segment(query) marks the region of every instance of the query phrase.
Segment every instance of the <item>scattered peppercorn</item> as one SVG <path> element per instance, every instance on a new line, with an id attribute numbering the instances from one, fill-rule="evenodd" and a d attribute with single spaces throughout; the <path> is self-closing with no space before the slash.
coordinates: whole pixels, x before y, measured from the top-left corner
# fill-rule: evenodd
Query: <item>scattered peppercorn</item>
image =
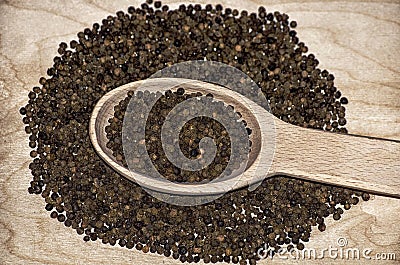
<path id="1" fill-rule="evenodd" d="M 88 133 L 88 125 L 91 113 L 97 101 L 106 93 L 117 87 L 133 81 L 146 79 L 166 66 L 184 61 L 199 60 L 216 61 L 233 66 L 247 74 L 261 89 L 269 104 L 271 112 L 283 121 L 303 127 L 346 133 L 344 104 L 349 102 L 334 85 L 334 76 L 327 71 L 318 68 L 319 61 L 300 40 L 293 28 L 298 25 L 280 12 L 267 13 L 266 8 L 259 8 L 257 14 L 215 6 L 185 5 L 173 11 L 159 1 L 148 1 L 144 6 L 128 8 L 128 14 L 119 10 L 115 16 L 110 16 L 77 34 L 78 40 L 60 44 L 57 49 L 60 55 L 53 59 L 54 65 L 47 70 L 49 77 L 39 78 L 40 88 L 36 87 L 28 95 L 28 103 L 20 109 L 26 133 L 30 134 L 30 146 L 35 149 L 30 154 L 32 161 L 29 166 L 33 177 L 27 192 L 41 195 L 46 203 L 46 210 L 52 211 L 50 215 L 72 228 L 87 241 L 100 239 L 104 244 L 117 245 L 172 257 L 183 262 L 229 262 L 243 264 L 255 264 L 257 250 L 265 245 L 272 248 L 271 255 L 287 244 L 301 249 L 309 239 L 314 225 L 323 232 L 326 228 L 323 220 L 332 214 L 335 220 L 341 219 L 340 207 L 347 209 L 359 202 L 359 198 L 370 199 L 366 193 L 279 176 L 266 180 L 255 190 L 242 189 L 230 192 L 208 204 L 186 207 L 167 204 L 147 194 L 140 186 L 127 180 L 111 169 L 94 151 Z"/>

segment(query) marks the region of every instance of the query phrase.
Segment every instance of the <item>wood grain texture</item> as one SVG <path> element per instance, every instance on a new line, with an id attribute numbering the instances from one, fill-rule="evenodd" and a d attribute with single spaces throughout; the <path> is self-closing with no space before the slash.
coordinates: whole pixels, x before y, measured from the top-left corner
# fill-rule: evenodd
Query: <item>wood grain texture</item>
<path id="1" fill-rule="evenodd" d="M 0 2 L 0 119 L 1 123 L 0 142 L 0 264 L 181 264 L 173 259 L 105 245 L 98 242 L 85 243 L 74 231 L 49 218 L 48 214 L 44 209 L 44 202 L 40 196 L 28 195 L 27 190 L 31 177 L 28 167 L 30 161 L 28 143 L 18 110 L 27 100 L 27 93 L 46 72 L 56 54 L 59 42 L 76 39 L 76 33 L 118 10 L 124 10 L 130 5 L 138 5 L 138 0 L 110 1 L 91 0 L 85 1 L 33 1 L 11 0 Z M 273 0 L 263 1 L 221 1 L 224 5 L 253 11 L 261 4 L 266 6 L 268 10 L 277 10 L 288 13 L 291 18 L 298 21 L 298 36 L 320 60 L 320 66 L 334 73 L 336 85 L 351 102 L 347 107 L 348 128 L 351 133 L 387 138 L 400 139 L 400 76 L 400 22 L 399 18 L 400 4 L 398 0 L 386 1 L 282 1 L 278 4 Z M 399 228 L 400 200 L 374 195 L 371 201 L 361 203 L 345 213 L 340 221 L 327 220 L 326 232 L 313 231 L 310 241 L 305 247 L 320 250 L 329 246 L 337 247 L 336 241 L 340 237 L 346 237 L 349 248 L 373 249 L 372 255 L 379 253 L 395 253 L 397 261 L 361 260 L 350 260 L 326 258 L 316 260 L 297 260 L 297 264 L 398 264 L 400 257 L 400 233 Z M 289 264 L 295 261 L 275 259 L 273 264 Z M 164 1 L 176 7 L 180 1 Z M 197 2 L 203 3 L 214 2 L 202 0 Z M 259 264 L 268 264 L 265 260 Z"/>

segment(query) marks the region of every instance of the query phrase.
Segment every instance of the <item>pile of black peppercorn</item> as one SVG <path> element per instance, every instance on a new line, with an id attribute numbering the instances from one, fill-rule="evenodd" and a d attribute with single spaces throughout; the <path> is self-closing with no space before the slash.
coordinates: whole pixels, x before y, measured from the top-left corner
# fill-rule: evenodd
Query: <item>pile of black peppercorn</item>
<path id="1" fill-rule="evenodd" d="M 234 107 L 214 99 L 210 92 L 204 97 L 201 92 L 191 93 L 185 93 L 184 88 L 179 88 L 175 91 L 167 90 L 165 94 L 159 95 L 146 91 L 128 92 L 127 96 L 114 107 L 114 116 L 109 119 L 109 124 L 105 128 L 108 140 L 106 146 L 113 151 L 113 155 L 123 166 L 128 167 L 123 148 L 123 137 L 130 143 L 129 154 L 131 161 L 130 170 L 146 175 L 153 171 L 149 168 L 154 166 L 156 171 L 163 177 L 173 182 L 207 182 L 223 176 L 229 177 L 232 172 L 226 167 L 232 159 L 235 166 L 231 169 L 239 169 L 242 162 L 246 163 L 248 158 L 247 147 L 251 145 L 250 139 L 242 138 L 232 150 L 231 145 L 231 139 L 227 130 L 217 119 L 223 115 L 232 121 L 230 128 L 246 130 L 246 136 L 250 135 L 252 130 L 246 126 L 246 121 L 242 119 L 241 114 L 234 111 Z M 202 105 L 190 104 L 194 108 L 206 107 L 211 109 L 213 117 L 201 116 L 191 119 L 185 123 L 179 133 L 179 147 L 185 157 L 192 159 L 202 159 L 202 151 L 200 147 L 200 141 L 205 137 L 212 138 L 217 149 L 213 161 L 206 167 L 207 161 L 202 161 L 204 165 L 201 170 L 185 170 L 171 162 L 164 151 L 161 134 L 165 121 L 175 107 L 179 104 L 190 99 L 200 101 Z M 185 109 L 186 113 L 180 113 L 184 117 L 194 111 L 202 113 L 206 111 L 199 109 Z M 124 119 L 129 104 L 133 104 L 131 109 L 132 115 L 129 119 Z M 122 129 L 124 125 L 129 134 L 123 136 Z M 145 151 L 150 158 L 148 162 L 143 158 Z M 232 151 L 236 153 L 244 152 L 232 157 L 230 155 Z M 146 121 L 139 121 L 147 116 Z M 145 133 L 140 133 L 145 127 Z M 169 135 L 172 139 L 174 134 Z M 190 107 L 188 103 L 186 108 Z"/>
<path id="2" fill-rule="evenodd" d="M 254 192 L 243 189 L 231 192 L 208 204 L 188 207 L 169 205 L 150 196 L 142 188 L 119 175 L 100 159 L 91 145 L 88 130 L 89 117 L 96 102 L 107 92 L 121 85 L 146 78 L 164 67 L 188 60 L 205 60 L 226 63 L 243 71 L 257 83 L 268 100 L 272 113 L 284 121 L 303 127 L 346 133 L 345 106 L 348 102 L 334 86 L 334 76 L 327 71 L 318 69 L 318 61 L 298 38 L 295 30 L 296 22 L 289 22 L 288 15 L 277 12 L 271 13 L 261 6 L 256 13 L 209 5 L 182 5 L 174 11 L 160 2 L 151 0 L 137 8 L 129 6 L 128 13 L 120 11 L 78 34 L 78 40 L 60 44 L 58 51 L 60 55 L 54 58 L 54 65 L 47 70 L 48 78 L 40 77 L 40 87 L 35 87 L 29 94 L 28 104 L 20 109 L 29 139 L 32 161 L 29 166 L 33 176 L 28 192 L 43 196 L 51 217 L 74 229 L 87 241 L 100 240 L 104 243 L 170 256 L 183 262 L 228 262 L 254 265 L 258 259 L 257 250 L 267 244 L 275 252 L 282 247 L 302 249 L 309 240 L 313 226 L 324 232 L 326 228 L 324 220 L 331 215 L 338 220 L 343 212 L 359 202 L 359 196 L 368 201 L 370 195 L 351 190 L 287 178 L 283 176 L 265 180 Z"/>

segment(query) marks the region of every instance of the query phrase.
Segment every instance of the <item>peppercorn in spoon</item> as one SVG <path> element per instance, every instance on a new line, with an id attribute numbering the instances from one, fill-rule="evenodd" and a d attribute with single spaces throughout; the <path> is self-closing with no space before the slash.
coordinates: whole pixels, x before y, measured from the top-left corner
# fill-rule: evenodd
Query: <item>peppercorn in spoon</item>
<path id="1" fill-rule="evenodd" d="M 382 195 L 400 198 L 400 181 L 399 172 L 400 141 L 345 134 L 332 133 L 299 127 L 284 122 L 274 116 L 264 108 L 241 94 L 224 87 L 195 80 L 172 78 L 156 78 L 130 83 L 112 90 L 100 99 L 93 110 L 89 127 L 91 141 L 100 157 L 118 172 L 127 178 L 149 189 L 164 193 L 195 196 L 222 194 L 242 187 L 255 185 L 264 179 L 278 175 L 284 175 L 307 180 L 356 189 Z M 109 118 L 113 116 L 115 105 L 126 96 L 127 92 L 142 88 L 153 92 L 160 91 L 164 87 L 174 86 L 183 87 L 186 91 L 195 92 L 210 93 L 217 99 L 233 106 L 235 110 L 240 112 L 253 132 L 251 136 L 252 144 L 246 167 L 243 172 L 209 182 L 196 184 L 177 183 L 155 178 L 134 172 L 123 166 L 113 155 L 111 150 L 106 147 L 107 140 L 105 131 Z"/>

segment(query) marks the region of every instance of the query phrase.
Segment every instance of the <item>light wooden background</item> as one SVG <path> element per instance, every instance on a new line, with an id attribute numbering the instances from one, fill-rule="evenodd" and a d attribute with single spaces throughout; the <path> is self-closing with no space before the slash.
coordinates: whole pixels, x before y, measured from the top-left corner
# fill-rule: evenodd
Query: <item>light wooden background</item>
<path id="1" fill-rule="evenodd" d="M 126 1 L 47 1 L 0 0 L 0 166 L 0 264 L 181 264 L 173 259 L 93 242 L 85 243 L 73 230 L 50 218 L 49 213 L 44 210 L 44 202 L 40 196 L 28 195 L 27 190 L 31 177 L 28 167 L 30 160 L 28 142 L 18 110 L 27 100 L 27 93 L 46 72 L 56 54 L 59 42 L 74 39 L 76 33 L 118 10 L 126 10 L 129 5 L 138 5 L 141 1 L 134 0 Z M 291 18 L 298 21 L 298 34 L 320 61 L 320 66 L 336 74 L 336 84 L 350 102 L 347 108 L 348 128 L 351 133 L 400 139 L 400 17 L 400 1 L 394 1 L 301 1 L 284 0 L 277 4 L 273 0 L 241 1 L 219 1 L 226 6 L 253 11 L 261 4 L 271 11 L 277 10 L 288 13 Z M 305 247 L 320 250 L 330 246 L 337 247 L 337 238 L 344 237 L 349 242 L 345 248 L 373 249 L 371 256 L 377 253 L 396 253 L 396 261 L 360 260 L 348 261 L 326 257 L 320 260 L 298 260 L 297 264 L 400 264 L 400 200 L 377 196 L 373 196 L 371 201 L 361 203 L 345 213 L 342 219 L 336 222 L 329 218 L 326 232 L 313 231 L 311 239 Z M 297 261 L 275 259 L 273 264 L 289 264 Z M 164 1 L 176 7 L 180 1 Z M 216 1 L 203 0 L 199 3 L 211 3 Z M 265 260 L 259 264 L 268 264 Z"/>

